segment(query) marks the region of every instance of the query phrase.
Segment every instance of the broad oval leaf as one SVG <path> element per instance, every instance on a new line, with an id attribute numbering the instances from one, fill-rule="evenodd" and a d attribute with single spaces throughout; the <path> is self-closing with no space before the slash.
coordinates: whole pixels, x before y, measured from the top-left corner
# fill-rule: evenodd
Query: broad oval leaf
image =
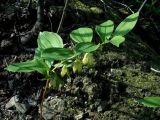
<path id="1" fill-rule="evenodd" d="M 113 21 L 109 20 L 99 25 L 97 25 L 95 29 L 97 33 L 100 37 L 103 43 L 105 43 L 109 42 L 109 38 L 110 38 L 114 29 L 114 25 Z"/>
<path id="2" fill-rule="evenodd" d="M 117 27 L 114 33 L 114 36 L 124 36 L 125 35 L 133 29 L 137 22 L 139 16 L 139 12 L 135 12 L 137 13 L 132 14 L 124 19 Z"/>
<path id="3" fill-rule="evenodd" d="M 119 45 L 125 41 L 125 38 L 121 36 L 117 36 L 113 37 L 110 41 L 110 43 L 111 43 L 116 46 L 119 47 Z"/>
<path id="4" fill-rule="evenodd" d="M 91 42 L 93 37 L 93 30 L 91 28 L 83 27 L 81 28 L 77 28 L 79 29 L 74 30 L 70 33 L 70 37 L 73 41 L 78 43 L 83 42 Z"/>
<path id="5" fill-rule="evenodd" d="M 63 60 L 71 57 L 75 54 L 74 53 L 72 50 L 65 48 L 47 48 L 49 49 L 44 49 L 46 50 L 42 51 L 41 57 L 47 60 L 47 59 L 51 60 L 49 59 L 58 60 Z"/>
<path id="6" fill-rule="evenodd" d="M 41 59 L 41 56 L 42 50 L 41 50 L 38 48 L 36 48 L 35 51 L 34 59 Z M 52 60 L 54 59 L 48 59 L 43 61 L 48 65 L 49 68 L 51 68 L 52 65 L 54 61 Z"/>
<path id="7" fill-rule="evenodd" d="M 139 102 L 145 106 L 150 107 L 160 107 L 160 97 L 145 97 L 142 99 L 138 100 L 138 102 Z"/>
<path id="8" fill-rule="evenodd" d="M 100 44 L 96 45 L 94 43 L 88 42 L 81 42 L 83 43 L 79 43 L 75 46 L 74 50 L 78 53 L 81 53 L 86 52 L 84 53 L 88 52 L 86 53 L 91 52 L 97 50 L 99 48 Z"/>
<path id="9" fill-rule="evenodd" d="M 45 32 L 40 32 L 38 38 L 38 42 L 37 40 L 38 44 L 38 48 L 43 49 L 54 47 L 64 48 L 63 47 L 63 42 L 61 37 L 56 33 L 44 31 Z"/>
<path id="10" fill-rule="evenodd" d="M 13 72 L 31 72 L 36 71 L 42 74 L 46 75 L 47 71 L 48 69 L 49 71 L 49 67 L 45 64 L 47 63 L 43 62 L 43 60 L 34 59 L 34 60 L 23 62 L 19 63 L 11 64 L 5 68 L 7 70 Z"/>

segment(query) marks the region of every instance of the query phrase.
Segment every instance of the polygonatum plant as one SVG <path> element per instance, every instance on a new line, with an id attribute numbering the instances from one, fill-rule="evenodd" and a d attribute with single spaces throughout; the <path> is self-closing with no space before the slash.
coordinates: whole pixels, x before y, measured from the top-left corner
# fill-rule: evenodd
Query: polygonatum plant
<path id="1" fill-rule="evenodd" d="M 70 38 L 74 43 L 73 47 L 65 48 L 62 39 L 57 33 L 44 31 L 45 32 L 40 32 L 37 41 L 38 47 L 36 48 L 34 56 L 32 60 L 30 60 L 23 62 L 11 64 L 10 65 L 6 67 L 6 70 L 13 72 L 34 72 L 34 71 L 38 72 L 44 76 L 43 80 L 47 80 L 43 96 L 44 97 L 46 89 L 49 83 L 50 82 L 54 88 L 58 88 L 59 86 L 64 84 L 64 81 L 60 79 L 60 78 L 70 74 L 71 73 L 68 68 L 72 67 L 73 73 L 81 73 L 83 65 L 86 65 L 90 67 L 94 67 L 95 62 L 96 62 L 92 53 L 92 52 L 96 51 L 99 47 L 107 43 L 110 43 L 118 47 L 119 47 L 120 44 L 124 42 L 125 38 L 124 36 L 133 29 L 138 19 L 139 13 L 140 12 L 135 12 L 137 13 L 132 14 L 126 18 L 119 24 L 115 30 L 114 29 L 114 23 L 110 20 L 107 21 L 101 24 L 96 26 L 95 29 L 96 32 L 99 36 L 101 40 L 99 44 L 95 44 L 92 40 L 93 40 L 93 29 L 86 27 L 82 27 L 72 31 L 70 34 Z M 61 69 L 61 72 L 59 73 L 56 72 L 56 69 Z M 84 56 L 83 58 L 81 57 Z M 42 100 L 43 102 L 43 97 Z"/>
<path id="2" fill-rule="evenodd" d="M 46 79 L 50 79 L 55 76 L 58 78 L 58 74 L 54 72 L 56 68 L 62 67 L 61 75 L 64 76 L 67 74 L 69 74 L 68 67 L 73 67 L 73 72 L 79 72 L 80 74 L 82 67 L 82 62 L 86 65 L 93 66 L 91 65 L 95 63 L 93 56 L 91 52 L 95 51 L 96 50 L 102 45 L 106 43 L 110 43 L 118 47 L 119 47 L 120 44 L 124 42 L 125 38 L 124 36 L 133 29 L 138 19 L 139 13 L 140 12 L 135 12 L 137 13 L 132 14 L 124 19 L 117 27 L 114 31 L 114 25 L 113 21 L 109 20 L 95 27 L 95 30 L 99 36 L 101 40 L 98 45 L 92 42 L 93 36 L 93 30 L 90 28 L 86 27 L 82 27 L 72 31 L 70 34 L 70 38 L 74 41 L 75 45 L 71 48 L 64 48 L 64 46 L 62 38 L 56 33 L 44 31 L 45 32 L 40 32 L 37 40 L 38 48 L 36 48 L 35 53 L 33 60 L 27 60 L 29 61 L 19 63 L 11 64 L 5 69 L 12 72 L 31 72 L 36 71 L 42 74 L 43 74 Z M 58 88 L 59 84 L 63 84 L 62 80 L 58 79 L 53 79 L 54 80 L 58 80 L 56 88 Z M 82 61 L 79 59 L 81 54 L 85 54 L 83 59 Z M 54 83 L 56 82 L 51 82 Z"/>
<path id="3" fill-rule="evenodd" d="M 55 87 L 58 88 L 59 84 L 63 84 L 63 82 L 60 78 L 58 73 L 55 72 L 55 69 L 60 68 L 62 68 L 61 75 L 61 76 L 65 76 L 67 74 L 69 75 L 68 67 L 72 67 L 74 73 L 78 72 L 79 74 L 82 70 L 82 64 L 90 66 L 94 65 L 95 61 L 92 52 L 96 50 L 102 45 L 107 44 L 105 43 L 110 43 L 118 47 L 119 47 L 120 44 L 124 42 L 125 38 L 124 36 L 133 29 L 138 19 L 139 13 L 140 12 L 136 12 L 127 17 L 117 26 L 115 30 L 114 29 L 114 25 L 113 21 L 109 20 L 99 25 L 96 25 L 95 30 L 97 34 L 98 34 L 101 40 L 99 44 L 95 44 L 92 40 L 93 40 L 93 33 L 94 33 L 92 29 L 87 27 L 82 27 L 72 31 L 70 35 L 71 40 L 74 42 L 74 46 L 71 48 L 64 48 L 64 46 L 62 38 L 56 33 L 44 31 L 45 32 L 40 32 L 37 41 L 38 47 L 36 48 L 34 58 L 25 62 L 11 64 L 5 69 L 12 72 L 31 72 L 36 71 L 42 74 L 43 74 L 45 79 L 58 80 L 58 82 L 53 82 L 51 83 L 56 83 Z M 84 56 L 83 60 L 79 60 L 81 55 L 85 55 Z M 53 79 L 54 75 L 55 77 L 60 79 Z"/>

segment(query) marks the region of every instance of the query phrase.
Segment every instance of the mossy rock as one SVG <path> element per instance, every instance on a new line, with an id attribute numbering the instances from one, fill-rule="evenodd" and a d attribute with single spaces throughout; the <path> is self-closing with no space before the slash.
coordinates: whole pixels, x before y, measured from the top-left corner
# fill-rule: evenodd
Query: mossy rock
<path id="1" fill-rule="evenodd" d="M 83 73 L 72 79 L 74 84 L 66 84 L 66 88 L 68 92 L 71 91 L 76 91 L 71 93 L 73 94 L 67 96 L 67 102 L 68 104 L 65 113 L 72 115 L 74 118 L 79 113 L 83 112 L 82 118 L 89 118 L 99 120 L 129 120 L 127 119 L 135 120 L 139 120 L 146 119 L 144 120 L 156 119 L 160 117 L 160 109 L 147 108 L 138 103 L 137 100 L 146 96 L 160 96 L 160 75 L 152 71 L 148 70 L 142 69 L 145 64 L 143 63 L 149 63 L 149 65 L 154 63 L 153 59 L 158 59 L 158 56 L 152 53 L 148 47 L 143 43 L 139 37 L 131 33 L 127 38 L 125 43 L 118 48 L 108 44 L 93 55 L 97 58 L 97 62 L 95 68 L 91 68 L 85 69 Z M 81 86 L 77 86 L 78 82 L 81 82 Z M 70 112 L 71 108 L 74 108 L 74 111 Z M 100 106 L 103 106 L 102 109 L 100 109 Z M 150 70 L 150 67 L 146 68 Z M 76 113 L 75 111 L 80 111 Z"/>

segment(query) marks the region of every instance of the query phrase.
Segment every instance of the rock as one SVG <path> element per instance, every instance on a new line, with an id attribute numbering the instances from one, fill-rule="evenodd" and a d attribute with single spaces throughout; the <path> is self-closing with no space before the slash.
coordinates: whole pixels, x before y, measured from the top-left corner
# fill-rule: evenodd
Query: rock
<path id="1" fill-rule="evenodd" d="M 83 78 L 81 77 L 76 77 L 73 81 L 73 85 L 77 87 L 83 87 L 83 81 L 82 83 Z"/>
<path id="2" fill-rule="evenodd" d="M 102 105 L 98 106 L 97 111 L 98 112 L 102 112 L 103 110 L 102 106 L 100 106 Z"/>
<path id="3" fill-rule="evenodd" d="M 37 106 L 39 98 L 41 94 L 41 90 L 36 91 L 35 93 L 30 96 L 29 96 L 27 100 L 30 105 L 33 106 Z"/>
<path id="4" fill-rule="evenodd" d="M 108 75 L 109 77 L 122 76 L 122 74 L 123 74 L 121 70 L 113 69 L 111 69 L 109 74 Z"/>
<path id="5" fill-rule="evenodd" d="M 12 46 L 12 45 L 11 41 L 6 40 L 2 40 L 0 46 L 2 48 L 8 48 Z"/>
<path id="6" fill-rule="evenodd" d="M 65 101 L 59 98 L 58 99 L 55 95 L 55 97 L 48 97 L 48 98 L 44 100 L 43 107 L 42 115 L 45 120 L 53 119 L 57 117 L 56 116 L 59 114 L 57 113 L 63 113 L 65 106 Z"/>
<path id="7" fill-rule="evenodd" d="M 7 109 L 9 109 L 14 106 L 15 103 L 19 101 L 18 96 L 13 96 L 9 101 L 8 103 L 7 101 L 6 108 Z"/>
<path id="8" fill-rule="evenodd" d="M 89 98 L 89 100 L 93 99 L 96 95 L 97 93 L 98 95 L 98 87 L 96 83 L 92 83 L 91 85 L 88 85 L 83 88 L 84 91 L 88 94 Z"/>
<path id="9" fill-rule="evenodd" d="M 83 80 L 83 86 L 84 84 L 83 88 L 84 87 L 88 85 L 92 84 L 92 82 L 90 78 L 88 77 L 84 77 Z"/>
<path id="10" fill-rule="evenodd" d="M 24 118 L 27 120 L 33 120 L 33 117 L 30 115 L 28 115 Z"/>
<path id="11" fill-rule="evenodd" d="M 98 107 L 100 105 L 101 101 L 101 99 L 97 99 L 94 104 L 95 107 Z"/>
<path id="12" fill-rule="evenodd" d="M 107 109 L 107 105 L 106 101 L 101 101 L 100 105 L 97 107 L 97 112 L 102 112 L 106 110 Z"/>
<path id="13" fill-rule="evenodd" d="M 26 113 L 28 110 L 30 106 L 29 105 L 29 104 L 16 103 L 15 106 L 18 111 L 22 113 Z"/>
<path id="14" fill-rule="evenodd" d="M 29 98 L 28 99 L 28 103 L 32 106 L 37 106 L 37 102 L 38 100 L 37 99 Z"/>
<path id="15" fill-rule="evenodd" d="M 89 118 L 85 118 L 85 120 L 92 120 Z"/>
<path id="16" fill-rule="evenodd" d="M 94 94 L 98 88 L 97 84 L 93 83 L 91 85 L 85 86 L 84 91 L 88 93 L 90 95 L 94 95 Z"/>
<path id="17" fill-rule="evenodd" d="M 93 111 L 94 111 L 95 106 L 93 105 L 95 104 L 90 104 L 89 107 L 90 110 Z"/>
<path id="18" fill-rule="evenodd" d="M 75 120 L 81 120 L 83 117 L 84 113 L 81 111 L 80 110 L 79 114 L 74 116 Z"/>
<path id="19" fill-rule="evenodd" d="M 19 99 L 18 96 L 13 96 L 9 101 L 9 103 L 8 101 L 5 107 L 7 109 L 12 109 L 10 108 L 15 107 L 18 112 L 23 113 L 23 114 L 27 112 L 30 107 L 30 105 L 28 104 L 23 103 L 19 103 Z"/>
<path id="20" fill-rule="evenodd" d="M 11 90 L 13 90 L 13 84 L 14 80 L 8 80 L 8 85 Z"/>

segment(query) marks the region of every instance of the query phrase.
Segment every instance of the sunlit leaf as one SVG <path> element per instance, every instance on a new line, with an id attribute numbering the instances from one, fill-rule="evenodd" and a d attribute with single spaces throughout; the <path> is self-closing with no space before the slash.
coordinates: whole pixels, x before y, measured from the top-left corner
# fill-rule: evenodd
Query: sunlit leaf
<path id="1" fill-rule="evenodd" d="M 56 33 L 44 31 L 45 32 L 40 32 L 38 38 L 38 42 L 37 40 L 38 44 L 38 48 L 43 49 L 55 47 L 63 48 L 63 42 L 61 37 Z"/>
<path id="2" fill-rule="evenodd" d="M 100 37 L 103 43 L 105 43 L 109 41 L 109 39 L 111 36 L 114 29 L 114 25 L 113 21 L 109 20 L 99 25 L 97 25 L 95 29 L 97 33 Z"/>
<path id="3" fill-rule="evenodd" d="M 113 37 L 110 41 L 112 44 L 118 47 L 119 47 L 119 45 L 125 41 L 125 38 L 121 36 L 117 36 Z"/>
<path id="4" fill-rule="evenodd" d="M 74 47 L 76 48 L 74 48 L 77 53 L 90 52 L 97 50 L 99 48 L 100 44 L 96 45 L 94 43 L 88 42 L 81 42 L 83 43 L 79 43 Z"/>
<path id="5" fill-rule="evenodd" d="M 124 36 L 125 35 L 133 29 L 137 22 L 139 16 L 139 12 L 135 12 L 137 13 L 132 14 L 124 19 L 117 27 L 114 33 L 114 36 Z"/>
<path id="6" fill-rule="evenodd" d="M 145 97 L 142 99 L 138 100 L 138 102 L 139 102 L 145 106 L 150 107 L 160 107 L 160 97 Z"/>
<path id="7" fill-rule="evenodd" d="M 83 27 L 84 28 L 79 28 L 75 30 L 73 30 L 70 34 L 70 36 L 73 41 L 78 43 L 83 42 L 91 42 L 93 37 L 93 30 L 91 28 Z"/>
<path id="8" fill-rule="evenodd" d="M 75 53 L 71 50 L 66 48 L 47 48 L 49 49 L 44 49 L 46 50 L 42 51 L 42 56 L 41 54 L 42 58 L 47 59 L 59 60 L 63 60 L 73 56 L 74 54 Z"/>
<path id="9" fill-rule="evenodd" d="M 41 56 L 42 50 L 41 50 L 38 48 L 36 48 L 35 52 L 34 59 L 41 59 Z M 48 59 L 43 61 L 48 65 L 49 68 L 51 68 L 52 65 L 54 61 L 52 60 L 54 59 Z"/>
<path id="10" fill-rule="evenodd" d="M 11 64 L 8 66 L 7 66 L 6 70 L 13 72 L 31 72 L 36 71 L 42 74 L 46 74 L 46 73 L 49 68 L 48 67 L 45 63 L 46 62 L 42 62 L 44 61 L 39 59 L 35 59 L 33 60 L 19 63 Z"/>

